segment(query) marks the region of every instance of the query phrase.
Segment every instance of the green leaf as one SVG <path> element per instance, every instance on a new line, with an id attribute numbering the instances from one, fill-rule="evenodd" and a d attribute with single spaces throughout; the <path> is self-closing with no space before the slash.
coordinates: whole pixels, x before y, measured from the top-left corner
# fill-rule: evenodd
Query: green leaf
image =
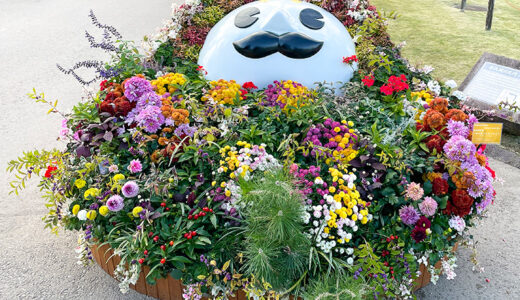
<path id="1" fill-rule="evenodd" d="M 183 274 L 181 270 L 177 269 L 173 269 L 170 273 L 170 276 L 175 279 L 179 280 L 181 279 Z"/>
<path id="2" fill-rule="evenodd" d="M 210 220 L 214 227 L 215 228 L 217 228 L 217 219 L 215 214 L 213 214 L 210 216 Z"/>
<path id="3" fill-rule="evenodd" d="M 191 260 L 183 256 L 176 256 L 170 259 L 172 261 L 177 261 L 185 263 L 191 263 Z"/>

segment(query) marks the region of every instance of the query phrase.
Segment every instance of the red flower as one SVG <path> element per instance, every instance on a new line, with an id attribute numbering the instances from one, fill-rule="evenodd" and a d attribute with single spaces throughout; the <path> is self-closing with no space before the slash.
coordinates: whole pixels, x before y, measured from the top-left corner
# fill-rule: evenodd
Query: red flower
<path id="1" fill-rule="evenodd" d="M 257 89 L 258 87 L 252 82 L 245 82 L 242 86 L 243 88 L 248 90 L 253 89 Z"/>
<path id="2" fill-rule="evenodd" d="M 426 140 L 426 145 L 430 151 L 431 152 L 433 152 L 434 149 L 436 149 L 437 153 L 442 153 L 445 142 L 439 135 L 435 135 L 428 137 Z"/>
<path id="3" fill-rule="evenodd" d="M 448 202 L 446 208 L 443 212 L 448 215 L 453 214 L 458 216 L 463 217 L 469 214 L 472 206 L 475 200 L 468 194 L 466 190 L 460 189 L 456 189 L 451 194 L 451 198 Z"/>
<path id="4" fill-rule="evenodd" d="M 431 227 L 431 223 L 429 219 L 426 217 L 422 215 L 416 223 L 416 227 L 418 227 L 426 229 Z"/>
<path id="5" fill-rule="evenodd" d="M 393 88 L 385 84 L 386 85 L 381 86 L 380 89 L 381 93 L 385 94 L 386 95 L 391 95 L 393 92 L 394 91 Z"/>
<path id="6" fill-rule="evenodd" d="M 448 193 L 449 187 L 448 183 L 445 179 L 441 178 L 435 178 L 433 181 L 433 193 L 438 196 L 444 195 Z"/>
<path id="7" fill-rule="evenodd" d="M 422 241 L 426 238 L 427 234 L 426 233 L 426 229 L 421 227 L 416 226 L 412 231 L 411 233 L 411 237 L 415 240 L 416 243 L 418 243 Z"/>
<path id="8" fill-rule="evenodd" d="M 488 166 L 485 166 L 486 169 L 490 172 L 493 179 L 497 178 L 496 177 L 496 175 L 495 171 Z"/>
<path id="9" fill-rule="evenodd" d="M 363 82 L 365 86 L 369 87 L 373 86 L 373 85 L 375 81 L 374 76 L 372 75 L 368 75 L 366 76 L 362 79 L 362 83 Z"/>
<path id="10" fill-rule="evenodd" d="M 206 70 L 205 70 L 203 66 L 198 66 L 197 68 L 197 72 L 198 71 L 205 74 L 206 75 L 208 74 Z"/>
<path id="11" fill-rule="evenodd" d="M 104 90 L 109 86 L 108 81 L 109 80 L 103 80 L 100 84 L 100 91 L 103 91 Z"/>
<path id="12" fill-rule="evenodd" d="M 343 57 L 343 63 L 350 64 L 354 62 L 358 62 L 358 59 L 356 55 L 354 55 L 347 57 Z"/>
<path id="13" fill-rule="evenodd" d="M 54 174 L 52 173 L 57 170 L 57 167 L 55 166 L 49 165 L 46 171 L 44 176 L 47 178 L 51 178 Z"/>

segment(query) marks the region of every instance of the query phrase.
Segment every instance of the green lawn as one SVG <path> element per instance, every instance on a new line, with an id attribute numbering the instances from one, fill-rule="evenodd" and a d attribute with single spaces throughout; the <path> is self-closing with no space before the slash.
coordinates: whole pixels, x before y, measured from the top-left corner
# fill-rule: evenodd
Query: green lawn
<path id="1" fill-rule="evenodd" d="M 389 21 L 389 31 L 393 40 L 396 44 L 405 40 L 407 44 L 403 50 L 404 56 L 408 58 L 412 63 L 422 65 L 432 65 L 436 70 L 434 75 L 441 79 L 454 79 L 460 84 L 484 51 L 520 60 L 520 0 L 496 0 L 492 31 L 485 31 L 486 11 L 467 11 L 463 13 L 454 5 L 460 5 L 460 0 L 372 0 L 371 2 L 380 10 L 386 13 L 396 12 L 398 17 Z M 467 5 L 477 5 L 487 7 L 488 0 L 467 0 Z"/>

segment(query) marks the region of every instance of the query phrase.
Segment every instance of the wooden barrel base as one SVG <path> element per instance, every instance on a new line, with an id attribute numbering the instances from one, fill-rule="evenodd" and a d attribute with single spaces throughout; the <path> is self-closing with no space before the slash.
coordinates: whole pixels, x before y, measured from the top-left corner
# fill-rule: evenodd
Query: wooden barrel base
<path id="1" fill-rule="evenodd" d="M 145 278 L 150 270 L 150 268 L 144 265 L 138 280 L 135 285 L 130 285 L 130 288 L 142 294 L 162 300 L 183 300 L 182 294 L 184 286 L 180 280 L 177 280 L 171 277 L 158 279 L 155 285 L 148 284 L 145 279 Z M 107 273 L 114 278 L 114 271 L 120 262 L 120 257 L 114 254 L 113 250 L 106 244 L 102 246 L 95 245 L 91 247 L 93 257 L 97 264 Z M 428 270 L 427 267 L 422 264 L 420 266 L 421 275 L 415 280 L 414 292 L 415 291 L 428 285 L 431 279 L 431 275 Z M 228 297 L 229 300 L 247 300 L 247 297 L 243 291 L 238 291 L 234 297 Z M 441 262 L 439 261 L 435 266 L 436 270 L 441 268 Z M 456 244 L 452 251 L 455 252 L 459 244 Z M 207 300 L 208 298 L 203 297 L 204 300 Z"/>

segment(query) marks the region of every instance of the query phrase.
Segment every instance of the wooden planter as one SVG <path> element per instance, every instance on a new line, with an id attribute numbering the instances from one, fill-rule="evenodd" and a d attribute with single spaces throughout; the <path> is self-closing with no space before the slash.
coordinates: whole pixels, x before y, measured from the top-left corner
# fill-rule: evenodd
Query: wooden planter
<path id="1" fill-rule="evenodd" d="M 135 285 L 130 285 L 131 288 L 140 293 L 162 300 L 183 300 L 182 295 L 184 287 L 181 281 L 175 279 L 170 276 L 167 278 L 158 279 L 155 285 L 151 285 L 146 282 L 145 277 L 151 269 L 147 266 L 143 266 L 142 271 Z M 113 256 L 113 250 L 106 244 L 99 247 L 96 245 L 92 247 L 92 254 L 97 264 L 112 277 L 114 276 L 114 272 L 121 259 L 116 255 Z M 427 269 L 422 263 L 420 267 L 421 274 L 415 281 L 415 291 L 430 284 L 431 275 Z M 229 297 L 228 300 L 248 300 L 244 292 L 239 290 L 234 297 Z M 436 270 L 441 268 L 441 262 L 439 261 L 435 266 Z M 457 243 L 452 250 L 454 253 L 458 247 Z M 209 299 L 204 297 L 203 299 Z"/>

